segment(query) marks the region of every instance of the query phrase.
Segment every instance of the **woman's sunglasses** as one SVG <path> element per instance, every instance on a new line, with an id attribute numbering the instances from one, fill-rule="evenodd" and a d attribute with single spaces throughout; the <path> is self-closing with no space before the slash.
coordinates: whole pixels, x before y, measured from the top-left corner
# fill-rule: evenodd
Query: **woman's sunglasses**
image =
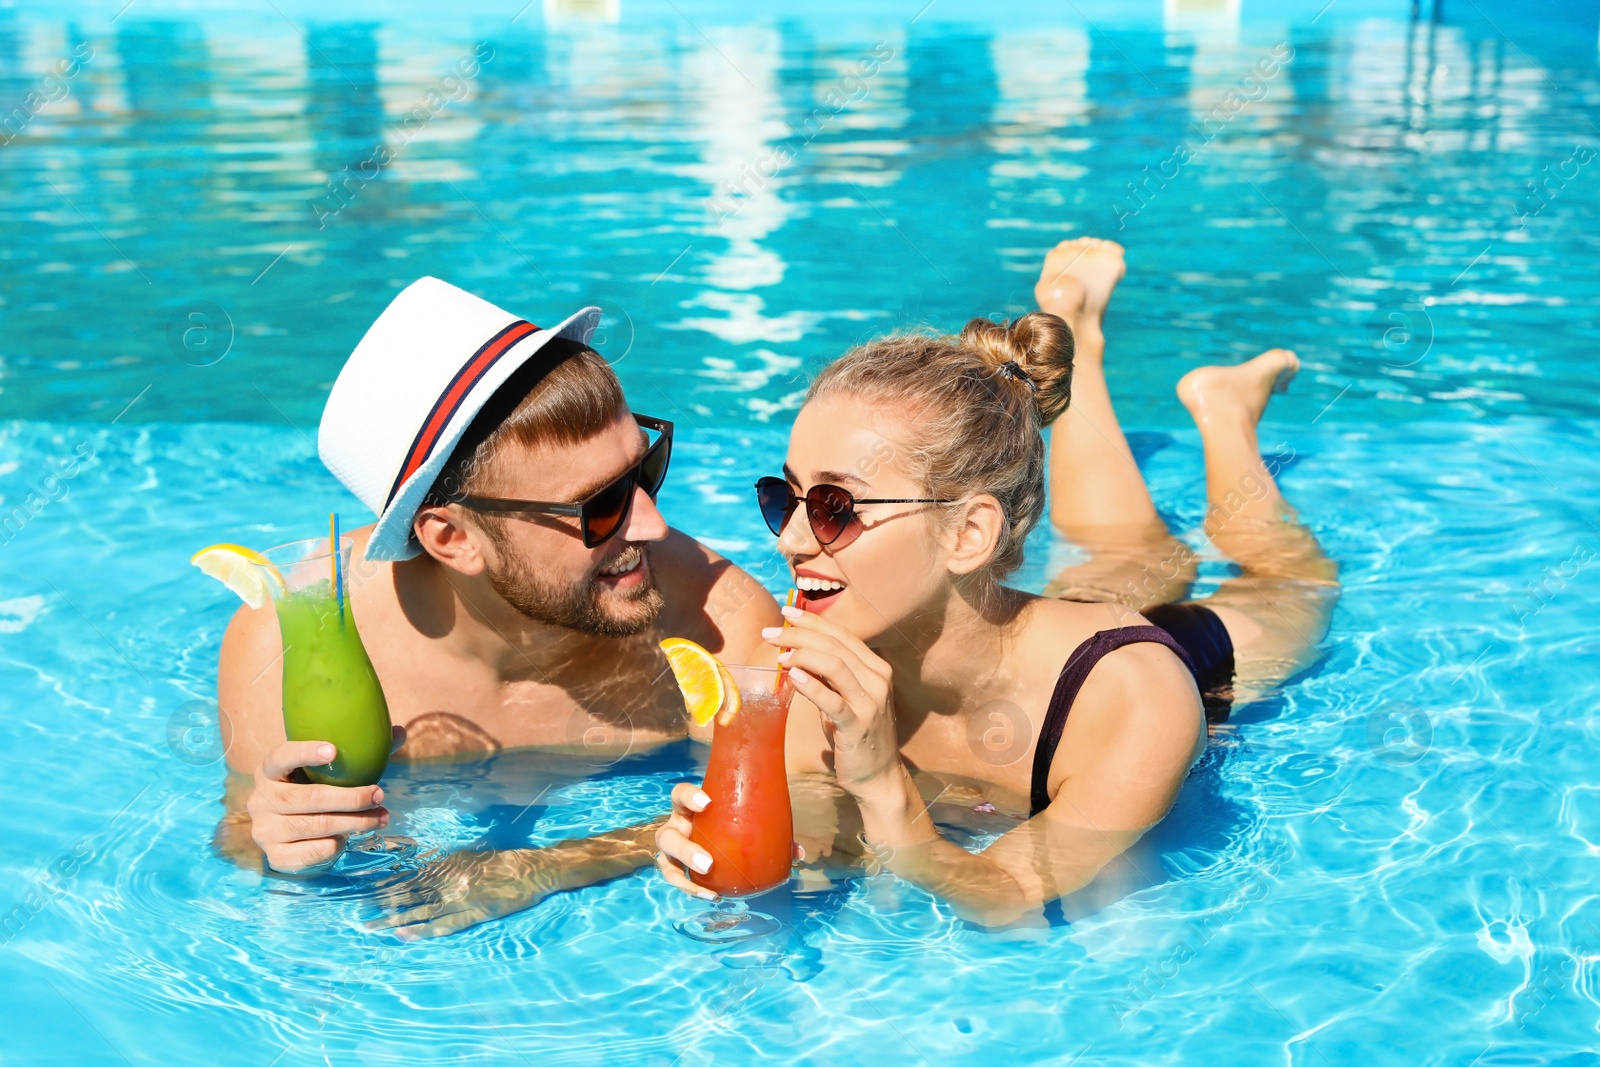
<path id="1" fill-rule="evenodd" d="M 670 460 L 673 426 L 671 422 L 635 414 L 634 419 L 643 428 L 657 431 L 661 435 L 649 445 L 639 461 L 613 481 L 578 503 L 557 503 L 483 497 L 465 494 L 447 495 L 444 499 L 476 511 L 492 513 L 561 515 L 579 518 L 584 547 L 594 548 L 608 540 L 620 530 L 631 509 L 635 488 L 642 488 L 654 501 L 663 483 Z"/>
<path id="2" fill-rule="evenodd" d="M 941 504 L 954 502 L 944 499 L 903 498 L 856 499 L 848 490 L 829 484 L 816 484 L 805 494 L 806 512 L 813 534 L 820 545 L 830 546 L 848 532 L 858 533 L 862 527 L 855 506 L 867 504 L 916 503 Z M 766 524 L 775 535 L 780 535 L 801 499 L 786 480 L 775 477 L 763 477 L 755 483 L 759 507 Z"/>

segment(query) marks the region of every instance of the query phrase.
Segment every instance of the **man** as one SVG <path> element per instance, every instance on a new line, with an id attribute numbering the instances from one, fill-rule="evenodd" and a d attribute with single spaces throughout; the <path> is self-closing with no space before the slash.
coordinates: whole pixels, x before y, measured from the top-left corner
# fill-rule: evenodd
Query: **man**
<path id="1" fill-rule="evenodd" d="M 423 278 L 398 295 L 360 342 L 334 384 L 319 430 L 319 453 L 330 470 L 379 516 L 375 524 L 356 531 L 350 590 L 352 612 L 388 701 L 399 759 L 467 756 L 526 746 L 574 747 L 586 736 L 610 736 L 620 752 L 685 736 L 683 706 L 656 643 L 666 636 L 687 637 L 736 662 L 756 652 L 762 627 L 781 623 L 774 601 L 753 579 L 691 538 L 669 529 L 653 502 L 670 455 L 672 425 L 630 412 L 611 367 L 586 345 L 600 314 L 588 307 L 546 331 L 437 279 Z M 388 825 L 381 786 L 346 788 L 307 784 L 297 770 L 331 761 L 331 744 L 286 741 L 281 704 L 280 635 L 273 610 L 243 607 L 223 638 L 219 672 L 220 722 L 230 773 L 218 846 L 236 861 L 286 875 L 317 874 L 337 860 L 347 835 Z M 524 900 L 503 900 L 487 911 L 501 915 L 546 893 L 626 873 L 650 861 L 653 823 L 494 860 L 517 863 Z M 488 878 L 506 894 L 507 870 Z"/>

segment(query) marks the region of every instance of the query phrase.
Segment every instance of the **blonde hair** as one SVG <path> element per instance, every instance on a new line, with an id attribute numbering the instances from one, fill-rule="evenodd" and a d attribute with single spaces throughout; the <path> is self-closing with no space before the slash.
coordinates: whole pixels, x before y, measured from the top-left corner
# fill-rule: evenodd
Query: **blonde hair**
<path id="1" fill-rule="evenodd" d="M 985 318 L 972 319 L 957 336 L 924 331 L 891 335 L 856 347 L 825 368 L 812 383 L 805 400 L 850 396 L 897 413 L 905 420 L 904 460 L 932 498 L 955 500 L 986 493 L 997 499 L 1006 520 L 984 574 L 996 583 L 1021 565 L 1024 541 L 1042 515 L 1045 503 L 1045 449 L 1041 433 L 1069 404 L 1075 340 L 1066 322 L 1051 313 L 1035 312 L 1001 324 Z"/>

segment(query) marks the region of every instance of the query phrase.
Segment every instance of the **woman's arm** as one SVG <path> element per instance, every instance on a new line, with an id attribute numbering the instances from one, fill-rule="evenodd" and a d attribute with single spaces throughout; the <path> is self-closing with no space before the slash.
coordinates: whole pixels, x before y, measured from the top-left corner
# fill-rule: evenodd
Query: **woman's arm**
<path id="1" fill-rule="evenodd" d="M 865 838 L 880 866 L 950 902 L 963 919 L 988 927 L 1006 926 L 1047 903 L 1084 887 L 1110 862 L 1133 845 L 1161 815 L 1142 825 L 1128 826 L 1134 815 L 1100 827 L 1081 818 L 1066 787 L 1048 809 L 1004 835 L 981 853 L 972 853 L 942 837 L 918 794 L 908 781 L 903 787 L 881 798 L 861 801 Z"/>
<path id="2" fill-rule="evenodd" d="M 1082 887 L 1168 812 L 1190 767 L 1204 748 L 1206 734 L 1198 693 L 1182 663 L 1161 645 L 1130 645 L 1102 659 L 1076 700 L 1049 776 L 1056 792 L 1049 808 L 976 855 L 942 838 L 899 756 L 893 730 L 886 665 L 862 645 L 820 620 L 799 624 L 812 636 L 800 638 L 787 631 L 781 642 L 797 648 L 793 658 L 807 667 L 799 684 L 832 722 L 839 779 L 860 805 L 864 836 L 882 866 L 951 902 L 963 917 L 986 926 L 1001 926 Z"/>

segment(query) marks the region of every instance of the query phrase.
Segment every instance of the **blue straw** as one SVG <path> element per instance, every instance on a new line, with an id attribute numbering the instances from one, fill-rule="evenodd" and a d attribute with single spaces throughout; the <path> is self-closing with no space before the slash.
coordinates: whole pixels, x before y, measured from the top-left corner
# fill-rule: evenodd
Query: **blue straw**
<path id="1" fill-rule="evenodd" d="M 334 559 L 334 579 L 336 598 L 341 626 L 344 620 L 345 610 L 342 584 L 342 555 L 340 549 L 340 536 L 338 516 L 336 512 L 330 514 L 332 529 L 332 548 Z"/>

